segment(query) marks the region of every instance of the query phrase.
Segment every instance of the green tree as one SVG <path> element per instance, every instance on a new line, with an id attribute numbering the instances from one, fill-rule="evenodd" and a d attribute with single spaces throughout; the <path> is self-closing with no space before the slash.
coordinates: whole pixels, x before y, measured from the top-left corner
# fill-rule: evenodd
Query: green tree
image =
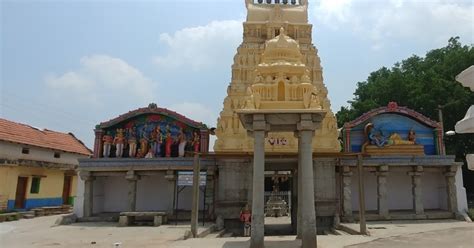
<path id="1" fill-rule="evenodd" d="M 364 113 L 378 107 L 385 106 L 391 101 L 395 101 L 401 106 L 405 106 L 421 113 L 434 120 L 438 120 L 438 110 L 440 106 L 443 113 L 443 122 L 445 130 L 454 130 L 455 123 L 463 118 L 467 110 L 474 102 L 474 93 L 457 82 L 454 77 L 474 63 L 474 46 L 462 45 L 459 41 L 459 37 L 449 39 L 447 46 L 429 51 L 424 58 L 414 55 L 394 65 L 391 69 L 384 67 L 370 74 L 366 81 L 357 83 L 357 88 L 354 94 L 354 99 L 348 101 L 350 107 L 342 107 L 336 114 L 339 126 L 342 127 L 344 123 L 353 120 Z M 474 134 L 458 135 L 445 139 L 448 154 L 456 155 L 457 161 L 464 161 L 466 153 L 474 153 Z M 474 172 L 464 174 L 471 174 L 470 178 L 465 178 L 465 183 L 468 190 L 474 193 Z"/>

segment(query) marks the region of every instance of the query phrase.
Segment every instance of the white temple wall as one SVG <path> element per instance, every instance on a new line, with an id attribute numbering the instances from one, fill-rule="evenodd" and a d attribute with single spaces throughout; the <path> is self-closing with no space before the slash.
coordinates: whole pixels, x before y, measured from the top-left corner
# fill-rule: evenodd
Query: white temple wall
<path id="1" fill-rule="evenodd" d="M 433 170 L 426 170 L 421 178 L 422 182 L 423 205 L 425 209 L 447 209 L 447 198 L 446 183 L 445 178 L 441 171 L 437 169 Z"/>
<path id="2" fill-rule="evenodd" d="M 364 171 L 363 176 L 364 174 L 364 187 L 366 211 L 377 210 L 377 183 L 375 174 L 372 172 Z M 352 207 L 353 211 L 359 211 L 359 188 L 358 171 L 353 169 L 352 182 L 351 188 L 352 190 Z"/>
<path id="3" fill-rule="evenodd" d="M 103 193 L 104 191 L 103 200 L 104 198 L 103 207 L 103 212 L 117 212 L 128 211 L 128 183 L 125 177 L 119 176 L 114 176 L 112 177 L 105 177 L 103 187 L 104 188 Z"/>
<path id="4" fill-rule="evenodd" d="M 388 206 L 389 210 L 413 210 L 412 184 L 412 178 L 406 173 L 410 170 L 408 168 L 400 167 L 390 167 L 387 178 L 387 188 Z"/>
<path id="5" fill-rule="evenodd" d="M 461 213 L 466 213 L 468 210 L 467 197 L 466 190 L 463 183 L 462 168 L 462 166 L 459 166 L 455 177 L 456 182 L 457 198 L 458 211 Z"/>
<path id="6" fill-rule="evenodd" d="M 137 187 L 137 198 L 136 207 L 137 211 L 166 211 L 173 208 L 174 181 L 170 181 L 165 178 L 165 171 L 161 175 L 149 176 L 142 176 L 140 180 L 138 180 Z"/>
<path id="7" fill-rule="evenodd" d="M 105 177 L 97 177 L 93 182 L 93 214 L 104 212 L 104 200 L 105 202 L 104 195 L 104 191 Z"/>

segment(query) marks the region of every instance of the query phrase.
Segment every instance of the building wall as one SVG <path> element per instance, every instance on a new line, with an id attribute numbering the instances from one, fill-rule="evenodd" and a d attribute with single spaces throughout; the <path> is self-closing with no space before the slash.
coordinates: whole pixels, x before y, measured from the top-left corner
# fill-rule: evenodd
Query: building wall
<path id="1" fill-rule="evenodd" d="M 150 176 L 142 176 L 137 184 L 137 190 L 136 207 L 137 211 L 167 211 L 173 209 L 173 197 L 175 193 L 175 183 L 172 181 L 168 181 L 165 177 L 164 171 L 162 175 Z M 109 177 L 98 177 L 94 180 L 93 191 L 94 198 L 93 203 L 94 214 L 105 213 L 110 213 L 128 211 L 128 183 L 124 176 L 111 176 Z M 179 195 L 179 210 L 191 210 L 192 202 L 192 187 L 185 187 Z M 76 201 L 75 212 L 79 216 L 83 216 L 83 190 L 81 190 L 81 197 Z M 200 195 L 200 209 L 203 209 L 204 198 L 204 194 L 201 190 Z M 80 181 L 81 187 L 84 188 L 84 183 Z"/>
<path id="2" fill-rule="evenodd" d="M 460 165 L 457 170 L 455 179 L 456 181 L 457 203 L 458 207 L 458 211 L 461 213 L 465 213 L 468 211 L 468 207 L 466 189 L 464 186 L 463 181 L 462 168 Z"/>
<path id="3" fill-rule="evenodd" d="M 363 175 L 364 180 L 365 206 L 367 211 L 377 210 L 377 183 L 375 174 L 372 172 L 364 171 Z M 359 211 L 359 190 L 358 185 L 359 183 L 357 170 L 353 170 L 351 189 L 352 191 L 352 207 L 353 211 Z"/>
<path id="4" fill-rule="evenodd" d="M 226 219 L 235 219 L 239 218 L 239 214 L 242 207 L 247 203 L 251 204 L 252 198 L 252 164 L 245 160 L 231 159 L 219 161 L 219 171 L 217 180 L 216 195 L 216 215 Z"/>
<path id="5" fill-rule="evenodd" d="M 67 164 L 74 165 L 78 165 L 78 158 L 86 158 L 87 156 L 83 155 L 64 152 L 60 151 L 55 151 L 60 153 L 60 158 L 54 158 L 54 150 L 26 145 L 0 141 L 0 158 L 12 160 L 22 159 L 27 160 L 31 160 L 47 162 Z M 29 148 L 29 154 L 22 154 L 22 148 Z"/>
<path id="6" fill-rule="evenodd" d="M 410 168 L 396 167 L 390 167 L 387 179 L 387 188 L 388 206 L 389 210 L 413 210 L 412 184 L 412 178 L 407 174 Z"/>
<path id="7" fill-rule="evenodd" d="M 2 179 L 0 183 L 0 199 L 7 199 L 7 209 L 14 209 L 18 178 L 19 176 L 28 178 L 26 193 L 26 197 L 25 208 L 28 209 L 45 206 L 58 206 L 63 204 L 62 198 L 64 182 L 64 170 L 39 168 L 20 166 L 4 166 L 0 168 L 0 178 Z M 33 176 L 41 176 L 40 180 L 39 193 L 30 193 Z M 75 198 L 76 188 L 72 186 L 70 196 Z M 74 178 L 73 180 L 72 184 L 74 184 Z"/>
<path id="8" fill-rule="evenodd" d="M 440 169 L 434 169 L 430 170 L 426 169 L 421 179 L 422 183 L 423 205 L 425 209 L 442 209 L 447 210 L 447 195 L 446 180 Z"/>
<path id="9" fill-rule="evenodd" d="M 93 213 L 95 214 L 104 212 L 104 204 L 105 200 L 104 189 L 104 185 L 106 182 L 107 177 L 97 177 L 93 182 L 93 209 Z"/>
<path id="10" fill-rule="evenodd" d="M 170 181 L 165 178 L 165 171 L 161 175 L 151 176 L 144 176 L 138 181 L 137 188 L 137 203 L 136 207 L 138 211 L 166 211 L 173 208 L 173 202 L 174 188 L 175 184 L 174 181 Z"/>
<path id="11" fill-rule="evenodd" d="M 47 168 L 41 167 L 41 163 L 38 163 L 38 167 L 32 167 L 24 165 L 10 164 L 0 166 L 0 210 L 13 209 L 15 204 L 15 200 L 18 176 L 28 177 L 25 208 L 29 209 L 37 207 L 62 205 L 62 195 L 64 183 L 64 174 L 65 170 Z M 0 141 L 0 159 L 11 160 L 11 161 L 22 160 L 37 162 L 42 162 L 46 162 L 69 166 L 67 169 L 79 164 L 78 163 L 78 158 L 84 158 L 88 156 L 83 155 L 59 151 L 27 145 L 8 142 Z M 30 194 L 32 180 L 32 176 L 42 176 L 40 182 L 40 189 L 38 194 Z M 76 194 L 77 186 L 77 176 L 72 176 L 70 199 L 69 203 L 73 202 Z M 22 154 L 22 148 L 29 148 L 29 154 Z M 57 158 L 54 157 L 55 152 L 59 152 L 61 157 Z"/>

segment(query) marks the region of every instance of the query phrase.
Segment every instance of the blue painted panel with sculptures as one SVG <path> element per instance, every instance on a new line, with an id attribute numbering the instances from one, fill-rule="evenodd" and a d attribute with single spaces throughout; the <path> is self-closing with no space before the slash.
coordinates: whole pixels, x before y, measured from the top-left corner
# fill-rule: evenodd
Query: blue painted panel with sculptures
<path id="1" fill-rule="evenodd" d="M 368 139 L 365 137 L 364 130 L 365 126 L 369 123 L 373 123 L 375 130 L 380 132 L 383 137 L 388 137 L 393 133 L 399 134 L 402 139 L 407 140 L 410 130 L 414 131 L 416 135 L 416 144 L 424 146 L 425 155 L 435 155 L 436 153 L 435 130 L 431 127 L 429 127 L 407 116 L 390 113 L 386 113 L 384 114 L 376 115 L 369 120 L 351 129 L 350 135 L 351 149 L 354 152 L 360 152 L 364 143 Z"/>

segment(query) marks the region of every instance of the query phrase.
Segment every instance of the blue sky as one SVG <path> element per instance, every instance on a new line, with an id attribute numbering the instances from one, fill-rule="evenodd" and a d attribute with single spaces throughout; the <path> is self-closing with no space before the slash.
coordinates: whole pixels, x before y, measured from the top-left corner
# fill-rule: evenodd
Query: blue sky
<path id="1" fill-rule="evenodd" d="M 42 128 L 74 133 L 91 148 L 93 143 L 93 129 L 96 124 L 154 101 L 159 105 L 182 113 L 193 119 L 214 126 L 222 105 L 230 79 L 230 69 L 236 49 L 242 39 L 242 25 L 246 12 L 243 0 L 107 1 L 26 1 L 10 1 L 2 0 L 0 4 L 1 11 L 0 66 L 0 117 Z M 369 73 L 383 66 L 389 66 L 414 54 L 423 55 L 429 50 L 444 46 L 451 36 L 460 36 L 463 44 L 474 44 L 474 5 L 472 0 L 322 0 L 310 1 L 310 21 L 313 25 L 313 41 L 319 51 L 322 63 L 325 83 L 328 89 L 334 113 L 352 98 L 357 82 L 365 80 Z"/>

